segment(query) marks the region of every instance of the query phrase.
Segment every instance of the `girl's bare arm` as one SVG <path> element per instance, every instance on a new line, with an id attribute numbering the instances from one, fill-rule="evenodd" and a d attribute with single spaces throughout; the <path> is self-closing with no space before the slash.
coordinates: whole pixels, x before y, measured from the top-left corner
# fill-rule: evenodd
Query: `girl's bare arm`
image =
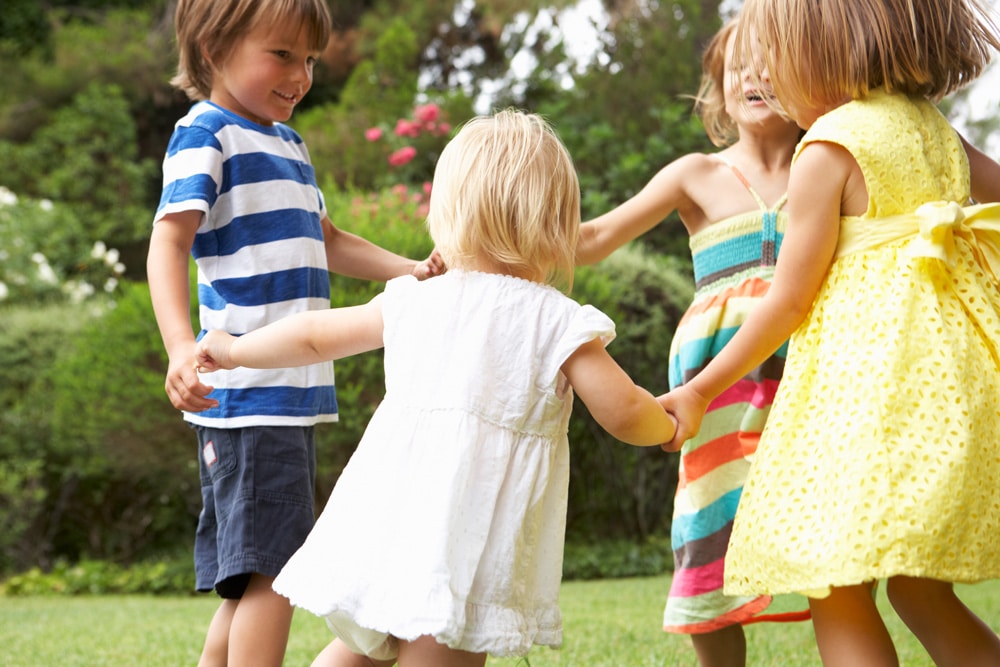
<path id="1" fill-rule="evenodd" d="M 363 305 L 295 314 L 236 338 L 222 331 L 210 331 L 197 345 L 196 360 L 200 369 L 207 371 L 244 366 L 254 368 L 276 368 L 307 365 L 341 358 L 383 347 L 383 323 L 380 295 Z"/>
<path id="2" fill-rule="evenodd" d="M 622 245 L 637 238 L 660 223 L 671 213 L 687 204 L 687 196 L 684 184 L 686 178 L 692 177 L 694 171 L 700 163 L 707 159 L 704 155 L 692 154 L 678 159 L 663 168 L 635 195 L 611 211 L 581 225 L 576 256 L 576 265 L 593 264 L 605 258 Z"/>
<path id="3" fill-rule="evenodd" d="M 832 263 L 839 235 L 839 222 L 849 178 L 858 171 L 856 162 L 845 149 L 828 143 L 819 142 L 806 145 L 790 173 L 788 208 L 789 219 L 772 283 L 766 295 L 752 310 L 746 320 L 723 350 L 692 380 L 661 398 L 663 406 L 676 415 L 680 424 L 673 445 L 677 447 L 697 433 L 703 414 L 709 402 L 765 360 L 794 332 L 806 317 Z"/>
<path id="4" fill-rule="evenodd" d="M 626 443 L 642 446 L 660 445 L 671 440 L 674 436 L 675 422 L 661 407 L 649 392 L 635 384 L 609 354 L 600 340 L 595 339 L 583 345 L 563 363 L 562 369 L 577 396 L 587 407 L 593 417 L 609 434 Z"/>

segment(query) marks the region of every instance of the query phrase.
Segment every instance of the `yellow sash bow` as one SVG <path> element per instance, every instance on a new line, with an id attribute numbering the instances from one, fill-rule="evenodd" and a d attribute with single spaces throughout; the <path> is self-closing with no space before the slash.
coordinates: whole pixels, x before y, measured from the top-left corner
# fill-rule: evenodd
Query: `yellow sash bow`
<path id="1" fill-rule="evenodd" d="M 913 213 L 878 219 L 845 218 L 842 222 L 837 252 L 837 258 L 884 244 L 912 237 L 906 251 L 909 256 L 935 258 L 954 267 L 957 258 L 956 237 L 966 241 L 980 264 L 996 284 L 1000 270 L 1000 202 L 963 207 L 953 202 L 940 201 L 924 204 Z"/>

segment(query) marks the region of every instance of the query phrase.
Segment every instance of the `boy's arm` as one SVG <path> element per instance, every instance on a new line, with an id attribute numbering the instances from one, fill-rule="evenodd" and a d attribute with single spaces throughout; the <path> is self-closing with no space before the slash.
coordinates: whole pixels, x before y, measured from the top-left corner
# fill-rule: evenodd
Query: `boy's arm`
<path id="1" fill-rule="evenodd" d="M 209 331 L 197 345 L 196 360 L 200 370 L 211 371 L 242 366 L 253 368 L 280 368 L 313 364 L 342 358 L 383 347 L 383 323 L 380 294 L 364 305 L 296 313 L 236 338 L 222 331 Z"/>
<path id="2" fill-rule="evenodd" d="M 641 446 L 661 445 L 673 439 L 676 425 L 674 419 L 664 411 L 649 392 L 637 386 L 606 350 L 601 340 L 595 339 L 581 346 L 563 363 L 562 369 L 573 388 L 574 392 L 587 407 L 593 417 L 609 434 L 626 443 Z"/>
<path id="3" fill-rule="evenodd" d="M 328 267 L 331 272 L 350 277 L 384 282 L 392 278 L 410 274 L 421 280 L 445 272 L 444 264 L 437 252 L 433 252 L 428 258 L 420 262 L 400 256 L 356 235 L 337 228 L 327 217 L 322 222 Z"/>
<path id="4" fill-rule="evenodd" d="M 153 226 L 147 259 L 147 270 L 150 293 L 157 323 L 168 357 L 168 367 L 164 389 L 176 409 L 197 412 L 216 406 L 218 401 L 207 397 L 213 388 L 202 383 L 194 369 L 195 336 L 192 327 L 190 312 L 189 260 L 191 247 L 202 215 L 201 211 L 186 211 L 165 216 Z"/>

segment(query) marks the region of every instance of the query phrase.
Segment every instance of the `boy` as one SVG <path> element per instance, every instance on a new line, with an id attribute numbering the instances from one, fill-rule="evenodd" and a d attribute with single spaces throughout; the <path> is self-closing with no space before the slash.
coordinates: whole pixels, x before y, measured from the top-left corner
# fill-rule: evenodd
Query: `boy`
<path id="1" fill-rule="evenodd" d="M 423 279 L 444 270 L 436 254 L 421 263 L 403 258 L 335 227 L 329 219 L 302 139 L 284 123 L 311 86 L 313 67 L 328 39 L 331 20 L 324 0 L 180 0 L 175 17 L 180 66 L 172 83 L 197 102 L 177 124 L 164 160 L 164 187 L 150 242 L 147 269 L 155 315 L 169 358 L 165 392 L 198 433 L 203 502 L 195 543 L 196 588 L 215 591 L 224 599 L 210 625 L 199 665 L 281 665 L 293 612 L 287 600 L 273 591 L 270 583 L 313 526 L 315 456 L 313 426 L 338 419 L 332 364 L 321 364 L 295 369 L 223 371 L 199 378 L 194 369 L 195 340 L 189 314 L 189 254 L 197 263 L 201 328 L 243 334 L 294 312 L 329 308 L 329 272 L 378 281 L 409 273 Z"/>

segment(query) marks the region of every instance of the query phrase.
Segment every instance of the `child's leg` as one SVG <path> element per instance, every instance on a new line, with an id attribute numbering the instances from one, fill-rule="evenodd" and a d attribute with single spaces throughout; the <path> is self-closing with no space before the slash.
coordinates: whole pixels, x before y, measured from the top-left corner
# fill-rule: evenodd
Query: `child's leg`
<path id="1" fill-rule="evenodd" d="M 898 667 L 898 658 L 890 636 L 879 613 L 874 600 L 872 584 L 833 588 L 827 598 L 809 598 L 810 606 L 819 653 L 825 667 L 856 667 L 861 664 L 870 667 Z"/>
<path id="2" fill-rule="evenodd" d="M 271 665 L 281 667 L 286 649 L 293 612 L 289 600 L 272 590 L 273 577 L 267 577 L 256 573 L 251 575 L 247 588 L 237 605 L 232 622 L 229 639 L 229 666 Z"/>
<path id="3" fill-rule="evenodd" d="M 734 624 L 712 632 L 695 634 L 690 635 L 700 667 L 743 667 L 746 663 L 746 642 L 745 635 L 742 625 Z"/>
<path id="4" fill-rule="evenodd" d="M 485 653 L 473 653 L 452 649 L 443 644 L 438 643 L 432 636 L 424 636 L 412 641 L 400 641 L 399 660 L 399 667 L 484 667 L 487 657 Z"/>
<path id="5" fill-rule="evenodd" d="M 199 660 L 198 667 L 226 667 L 228 658 L 229 634 L 233 616 L 237 606 L 237 600 L 224 599 L 214 615 L 207 632 L 204 646 Z"/>
<path id="6" fill-rule="evenodd" d="M 338 638 L 329 643 L 311 664 L 311 667 L 391 667 L 397 663 L 393 660 L 383 661 L 374 660 L 365 656 L 354 653 Z"/>
<path id="7" fill-rule="evenodd" d="M 888 598 L 900 617 L 925 648 L 938 667 L 988 667 L 1000 665 L 1000 637 L 960 601 L 955 594 L 951 583 L 928 579 L 899 576 L 890 579 L 887 586 Z"/>

